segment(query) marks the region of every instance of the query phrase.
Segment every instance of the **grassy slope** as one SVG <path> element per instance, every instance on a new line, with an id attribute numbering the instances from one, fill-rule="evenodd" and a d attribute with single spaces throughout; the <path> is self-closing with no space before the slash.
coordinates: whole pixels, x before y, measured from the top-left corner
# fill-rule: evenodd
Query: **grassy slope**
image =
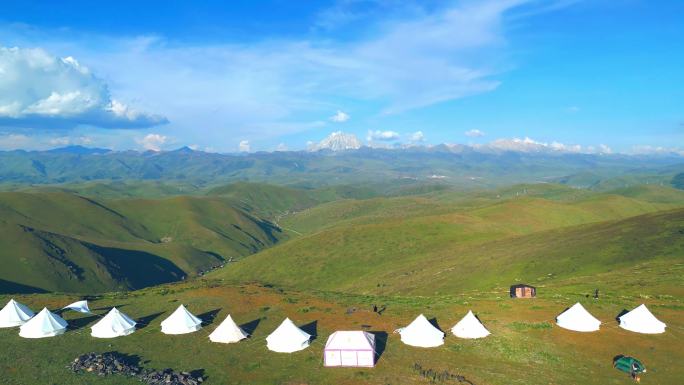
<path id="1" fill-rule="evenodd" d="M 30 341 L 18 337 L 16 329 L 0 329 L 5 354 L 0 355 L 0 376 L 4 383 L 135 384 L 133 380 L 117 377 L 100 378 L 89 374 L 74 375 L 64 368 L 73 357 L 91 351 L 117 351 L 138 356 L 148 368 L 203 369 L 208 384 L 355 385 L 449 384 L 457 382 L 432 381 L 419 375 L 414 366 L 462 375 L 477 385 L 630 384 L 628 376 L 611 368 L 615 354 L 638 356 L 648 367 L 643 383 L 678 385 L 683 377 L 684 303 L 684 209 L 671 208 L 682 204 L 677 196 L 650 189 L 612 194 L 585 194 L 550 186 L 523 187 L 525 196 L 504 201 L 489 193 L 472 196 L 442 192 L 428 196 L 341 202 L 307 210 L 287 219 L 309 234 L 247 258 L 199 280 L 160 286 L 127 293 L 110 293 L 90 303 L 100 316 L 113 304 L 134 318 L 143 318 L 144 328 L 130 336 L 109 340 L 91 339 L 88 328 L 98 319 L 71 313 L 64 315 L 76 328 L 57 338 Z M 333 330 L 360 330 L 363 326 L 388 335 L 375 369 L 332 369 L 322 367 L 323 344 Z M 493 334 L 484 340 L 462 340 L 448 334 L 443 347 L 422 350 L 404 345 L 392 330 L 407 324 L 420 312 L 436 319 L 445 332 L 471 308 Z M 290 355 L 268 352 L 264 339 L 287 315 L 300 325 L 315 323 L 316 338 L 310 348 Z M 640 335 L 617 328 L 614 316 L 643 302 L 669 327 L 665 335 Z M 198 333 L 171 337 L 159 333 L 159 323 L 181 303 L 203 318 L 215 313 L 218 319 Z M 554 317 L 577 300 L 604 323 L 599 333 L 574 333 L 553 326 Z M 229 312 L 238 323 L 256 325 L 251 340 L 229 345 L 209 343 L 207 336 Z M 54 294 L 35 294 L 16 297 L 33 308 L 58 308 L 78 297 Z M 540 288 L 535 300 L 507 299 L 508 283 L 526 279 Z M 152 234 L 169 232 L 161 223 L 174 219 L 160 207 L 151 221 L 161 227 L 143 225 Z M 321 231 L 314 211 L 340 224 Z M 254 279 L 276 283 L 274 288 L 239 283 Z M 145 210 L 143 200 L 125 208 L 123 202 L 117 210 Z M 373 303 L 388 307 L 381 317 L 369 311 Z M 585 298 L 597 286 L 601 291 L 600 301 Z M 192 205 L 181 198 L 177 206 Z M 507 192 L 515 197 L 516 187 Z M 1 304 L 10 296 L 0 296 Z"/>
<path id="2" fill-rule="evenodd" d="M 273 244 L 282 237 L 280 230 L 269 222 L 262 220 L 235 207 L 227 200 L 217 198 L 181 197 L 156 200 L 138 199 L 106 201 L 92 199 L 65 193 L 0 193 L 0 246 L 0 261 L 7 266 L 0 273 L 0 279 L 47 290 L 93 292 L 143 287 L 176 280 L 221 263 L 223 259 L 245 256 Z"/>
<path id="3" fill-rule="evenodd" d="M 92 351 L 117 351 L 138 356 L 147 368 L 173 367 L 178 370 L 203 370 L 208 384 L 353 385 L 451 384 L 456 382 L 429 381 L 412 368 L 417 363 L 425 368 L 463 375 L 475 384 L 497 385 L 578 384 L 597 385 L 630 383 L 628 376 L 612 368 L 612 358 L 618 354 L 632 355 L 641 359 L 649 369 L 642 382 L 664 385 L 677 385 L 684 375 L 684 369 L 679 363 L 684 357 L 681 345 L 684 334 L 681 297 L 666 295 L 673 286 L 653 291 L 647 288 L 622 289 L 604 288 L 600 301 L 586 300 L 582 292 L 549 286 L 540 289 L 538 298 L 532 301 L 507 299 L 506 291 L 455 293 L 427 297 L 359 296 L 337 293 L 283 291 L 250 285 L 226 286 L 219 282 L 202 280 L 147 289 L 127 294 L 111 294 L 90 303 L 99 315 L 106 313 L 105 307 L 115 305 L 134 318 L 144 318 L 144 328 L 127 337 L 105 340 L 89 337 L 89 328 L 98 318 L 69 313 L 64 316 L 77 328 L 59 337 L 29 341 L 18 337 L 16 329 L 0 329 L 4 352 L 0 357 L 0 374 L 5 384 L 49 383 L 88 384 L 134 384 L 138 382 L 116 376 L 100 378 L 91 374 L 74 375 L 64 368 L 77 355 Z M 360 330 L 363 326 L 386 333 L 387 339 L 377 366 L 373 369 L 343 368 L 323 368 L 322 363 L 323 344 L 334 330 Z M 420 312 L 435 318 L 443 330 L 447 330 L 469 310 L 473 309 L 493 335 L 483 340 L 463 340 L 448 334 L 442 347 L 421 349 L 404 345 L 392 330 L 407 324 Z M 299 325 L 315 323 L 317 337 L 308 349 L 292 354 L 280 354 L 267 351 L 264 339 L 287 315 Z M 617 328 L 613 317 L 625 308 L 631 308 L 643 302 L 669 326 L 665 335 L 641 335 Z M 185 303 L 192 312 L 206 318 L 208 313 L 217 313 L 217 321 L 196 333 L 178 336 L 160 334 L 160 322 L 180 304 Z M 589 311 L 604 322 L 599 333 L 575 333 L 551 325 L 555 316 L 576 301 L 582 301 Z M 229 312 L 239 324 L 257 324 L 251 339 L 232 345 L 210 343 L 207 336 Z M 50 294 L 17 297 L 35 309 L 45 306 L 57 308 L 77 298 Z M 653 282 L 664 278 L 659 272 L 645 270 L 639 280 Z M 388 306 L 381 317 L 369 311 L 373 303 Z M 675 273 L 681 276 L 683 264 Z M 0 297 L 3 303 L 10 297 Z"/>
<path id="4" fill-rule="evenodd" d="M 572 199 L 554 193 L 556 200 L 526 196 L 485 204 L 476 208 L 459 210 L 452 204 L 417 197 L 336 202 L 314 208 L 298 214 L 282 223 L 307 235 L 259 253 L 234 266 L 216 274 L 234 281 L 249 279 L 297 287 L 362 292 L 397 292 L 432 293 L 446 289 L 472 287 L 485 288 L 520 279 L 535 281 L 550 273 L 560 274 L 563 270 L 551 269 L 545 261 L 552 256 L 557 263 L 569 272 L 575 272 L 604 271 L 620 264 L 615 258 L 625 252 L 621 244 L 635 246 L 631 250 L 643 250 L 643 260 L 663 257 L 682 258 L 677 254 L 680 238 L 667 233 L 681 222 L 682 211 L 662 212 L 654 216 L 637 216 L 682 206 L 684 194 L 680 194 L 680 203 L 656 203 L 614 194 L 581 195 Z M 586 249 L 584 258 L 576 258 L 576 253 L 582 246 Z M 641 233 L 653 231 L 652 239 L 645 239 Z M 624 230 L 628 235 L 622 244 L 620 235 Z M 443 273 L 447 278 L 442 282 L 435 276 Z M 630 243 L 633 238 L 645 242 L 636 244 Z"/>

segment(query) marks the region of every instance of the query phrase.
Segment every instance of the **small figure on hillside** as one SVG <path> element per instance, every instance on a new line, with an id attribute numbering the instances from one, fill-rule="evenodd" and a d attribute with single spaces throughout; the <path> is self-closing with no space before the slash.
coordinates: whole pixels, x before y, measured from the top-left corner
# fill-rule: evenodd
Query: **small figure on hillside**
<path id="1" fill-rule="evenodd" d="M 377 305 L 373 304 L 373 312 L 377 313 L 378 312 L 378 308 Z"/>
<path id="2" fill-rule="evenodd" d="M 630 375 L 634 382 L 640 383 L 640 378 L 638 374 L 639 369 L 635 362 L 634 364 L 633 362 Z"/>
<path id="3" fill-rule="evenodd" d="M 599 297 L 599 290 L 600 289 L 596 288 L 594 294 L 594 299 L 598 299 Z"/>

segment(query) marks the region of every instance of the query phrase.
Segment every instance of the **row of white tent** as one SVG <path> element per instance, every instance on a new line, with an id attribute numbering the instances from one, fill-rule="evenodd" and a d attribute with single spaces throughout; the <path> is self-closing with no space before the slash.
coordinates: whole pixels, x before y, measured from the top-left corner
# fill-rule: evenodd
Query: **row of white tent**
<path id="1" fill-rule="evenodd" d="M 665 332 L 666 324 L 655 317 L 643 303 L 640 306 L 618 317 L 620 327 L 627 330 L 639 333 L 648 334 L 660 334 Z M 581 332 L 589 332 L 598 331 L 602 322 L 592 315 L 578 302 L 559 315 L 556 319 L 557 325 L 566 329 Z"/>
<path id="2" fill-rule="evenodd" d="M 373 366 L 375 354 L 375 335 L 360 331 L 339 331 L 332 334 L 327 341 L 324 355 L 326 366 Z M 64 319 L 45 308 L 36 315 L 28 307 L 12 299 L 0 312 L 0 327 L 20 327 L 20 336 L 27 338 L 41 338 L 59 335 L 65 332 L 68 324 Z M 268 349 L 276 352 L 291 353 L 307 348 L 312 336 L 298 327 L 287 317 L 266 339 Z M 443 344 L 445 335 L 422 314 L 407 326 L 396 330 L 405 344 L 418 347 L 435 347 Z M 99 321 L 91 327 L 91 336 L 98 338 L 111 338 L 129 335 L 136 330 L 136 322 L 114 307 Z M 643 304 L 619 317 L 620 327 L 634 332 L 651 334 L 664 333 L 666 325 L 660 321 Z M 579 302 L 557 316 L 556 321 L 559 327 L 575 331 L 588 332 L 599 330 L 601 322 L 590 314 Z M 161 331 L 166 334 L 186 334 L 201 330 L 202 320 L 189 312 L 184 305 L 180 305 L 171 315 L 161 322 Z M 487 337 L 490 333 L 475 315 L 470 311 L 450 330 L 456 337 L 471 339 Z M 234 343 L 246 338 L 248 334 L 235 323 L 229 314 L 225 320 L 208 336 L 212 342 L 227 343 Z M 80 301 L 63 308 L 86 313 L 90 312 L 86 301 Z"/>

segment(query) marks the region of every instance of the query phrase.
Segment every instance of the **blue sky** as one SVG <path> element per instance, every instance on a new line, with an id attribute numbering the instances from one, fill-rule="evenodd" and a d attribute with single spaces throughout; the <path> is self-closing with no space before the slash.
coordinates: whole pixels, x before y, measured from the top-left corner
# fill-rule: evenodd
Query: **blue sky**
<path id="1" fill-rule="evenodd" d="M 335 131 L 351 132 L 373 146 L 450 143 L 481 144 L 533 143 L 568 151 L 659 152 L 684 151 L 684 2 L 625 0 L 549 0 L 433 1 L 347 0 L 312 2 L 277 0 L 233 2 L 129 1 L 107 2 L 69 1 L 33 1 L 4 3 L 0 19 L 0 149 L 39 149 L 75 144 L 123 149 L 171 149 L 186 145 L 210 151 L 301 149 Z"/>

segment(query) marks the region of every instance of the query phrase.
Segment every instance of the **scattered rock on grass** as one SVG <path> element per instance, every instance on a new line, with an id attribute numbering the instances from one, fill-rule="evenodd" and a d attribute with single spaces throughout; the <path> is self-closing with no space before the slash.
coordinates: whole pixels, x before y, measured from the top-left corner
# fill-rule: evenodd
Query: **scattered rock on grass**
<path id="1" fill-rule="evenodd" d="M 94 353 L 95 352 L 82 355 L 73 360 L 68 368 L 74 372 L 90 372 L 102 376 L 114 374 L 132 376 L 137 377 L 139 381 L 151 385 L 199 385 L 205 380 L 200 376 L 196 376 L 189 372 L 177 372 L 169 368 L 161 370 L 146 370 L 141 368 L 123 355 L 116 352 L 111 352 L 100 354 Z"/>

